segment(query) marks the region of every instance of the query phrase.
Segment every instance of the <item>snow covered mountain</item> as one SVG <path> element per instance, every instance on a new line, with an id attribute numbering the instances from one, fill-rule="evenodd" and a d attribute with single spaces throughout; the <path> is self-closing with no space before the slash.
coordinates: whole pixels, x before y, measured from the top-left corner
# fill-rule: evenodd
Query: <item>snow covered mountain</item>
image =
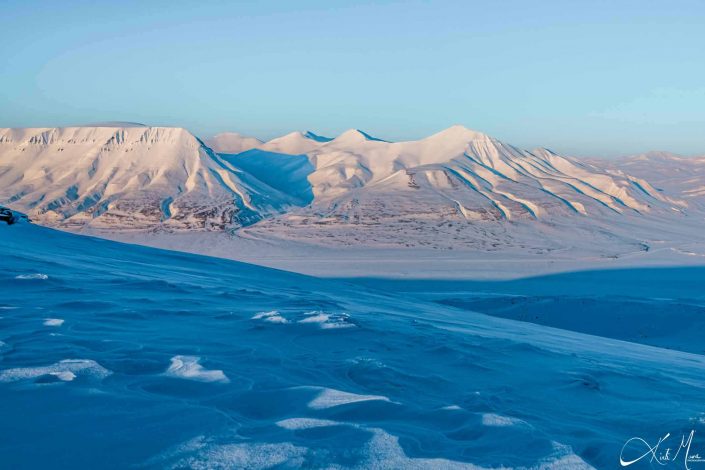
<path id="1" fill-rule="evenodd" d="M 305 154 L 314 150 L 331 141 L 332 139 L 315 134 L 309 131 L 303 132 L 296 131 L 280 137 L 271 140 L 258 147 L 260 150 L 279 153 L 296 155 L 301 154 Z"/>
<path id="2" fill-rule="evenodd" d="M 348 130 L 331 141 L 313 143 L 303 149 L 313 168 L 307 178 L 314 198 L 310 205 L 262 222 L 246 231 L 261 238 L 272 234 L 304 240 L 324 240 L 346 244 L 364 243 L 399 246 L 431 245 L 446 248 L 462 246 L 492 249 L 511 245 L 556 248 L 556 243 L 547 240 L 562 238 L 566 229 L 571 232 L 582 231 L 579 237 L 596 235 L 603 238 L 618 239 L 609 228 L 618 218 L 672 217 L 688 204 L 657 190 L 646 180 L 559 155 L 544 148 L 527 152 L 484 134 L 457 125 L 422 140 L 403 142 L 387 142 L 355 129 Z M 266 148 L 266 143 L 252 158 L 267 159 L 261 152 Z M 630 239 L 626 243 L 638 247 L 639 241 Z"/>
<path id="3" fill-rule="evenodd" d="M 269 214 L 280 212 L 296 201 L 234 167 L 183 128 L 133 126 L 115 127 L 108 125 L 91 127 L 16 129 L 0 129 L 0 202 L 27 213 L 40 224 L 76 229 L 87 226 L 100 229 L 150 229 L 161 227 L 168 229 L 217 230 L 251 224 Z"/>
<path id="4" fill-rule="evenodd" d="M 627 157 L 613 162 L 603 162 L 602 164 L 608 165 L 625 172 L 650 181 L 660 192 L 674 195 L 688 202 L 690 206 L 705 211 L 705 156 L 695 157 L 685 157 L 668 152 L 656 151 Z"/>
<path id="5" fill-rule="evenodd" d="M 218 134 L 210 138 L 204 140 L 205 144 L 216 152 L 230 154 L 237 154 L 261 146 L 264 142 L 254 137 L 244 136 L 235 132 L 228 132 Z"/>
<path id="6" fill-rule="evenodd" d="M 352 128 L 333 139 L 306 132 L 294 132 L 264 143 L 233 133 L 214 138 L 216 148 L 248 151 L 218 154 L 184 129 L 137 126 L 113 127 L 109 124 L 99 127 L 40 129 L 5 129 L 0 131 L 0 203 L 24 212 L 39 223 L 75 230 L 94 229 L 101 231 L 150 230 L 182 231 L 242 229 L 242 236 L 259 239 L 274 238 L 333 245 L 459 249 L 494 251 L 513 247 L 538 253 L 571 249 L 600 242 L 624 252 L 648 249 L 649 237 L 666 238 L 654 226 L 678 227 L 694 207 L 684 191 L 658 190 L 636 168 L 636 176 L 611 164 L 583 161 L 558 155 L 546 149 L 523 150 L 476 131 L 457 125 L 419 141 L 389 142 Z"/>

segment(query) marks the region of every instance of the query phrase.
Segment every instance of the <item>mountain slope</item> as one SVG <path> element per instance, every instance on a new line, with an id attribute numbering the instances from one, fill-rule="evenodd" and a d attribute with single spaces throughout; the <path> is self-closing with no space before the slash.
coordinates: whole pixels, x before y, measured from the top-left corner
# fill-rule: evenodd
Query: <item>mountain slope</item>
<path id="1" fill-rule="evenodd" d="M 684 202 L 656 190 L 646 181 L 623 173 L 611 172 L 592 164 L 561 156 L 546 149 L 539 149 L 529 152 L 504 143 L 485 134 L 457 125 L 422 140 L 396 143 L 384 141 L 352 128 L 331 141 L 315 146 L 307 155 L 314 169 L 308 177 L 314 197 L 311 205 L 263 222 L 247 231 L 260 237 L 276 233 L 288 238 L 321 239 L 344 244 L 375 243 L 399 246 L 430 245 L 448 248 L 463 246 L 492 249 L 510 245 L 552 249 L 562 246 L 551 240 L 564 238 L 564 224 L 575 238 L 596 237 L 611 239 L 638 248 L 640 242 L 630 237 L 615 236 L 611 228 L 619 220 L 672 216 L 686 206 Z"/>
<path id="2" fill-rule="evenodd" d="M 376 140 L 355 131 L 348 131 L 338 138 L 310 153 L 317 169 L 311 177 L 316 196 L 325 201 L 340 194 L 342 189 L 365 188 L 357 193 L 397 193 L 420 204 L 427 197 L 450 202 L 457 208 L 458 215 L 467 218 L 487 218 L 502 219 L 547 217 L 549 210 L 563 214 L 599 215 L 608 213 L 649 212 L 656 206 L 670 203 L 646 182 L 624 175 L 611 175 L 593 165 L 584 164 L 544 149 L 528 152 L 506 144 L 484 134 L 455 126 L 420 141 L 392 143 Z"/>
<path id="3" fill-rule="evenodd" d="M 147 229 L 159 227 L 168 229 L 209 230 L 248 225 L 271 213 L 284 210 L 293 200 L 233 167 L 186 130 L 179 128 L 145 127 L 109 127 L 90 127 L 26 129 L 0 129 L 0 202 L 27 213 L 39 223 L 67 228 L 81 228 L 85 226 L 102 229 Z"/>
<path id="4" fill-rule="evenodd" d="M 592 252 L 595 244 L 608 248 L 601 257 L 646 250 L 660 240 L 673 240 L 677 231 L 690 241 L 693 231 L 687 223 L 696 223 L 697 206 L 683 192 L 657 191 L 647 180 L 605 163 L 581 161 L 543 149 L 523 150 L 476 131 L 457 125 L 419 141 L 388 142 L 353 128 L 330 140 L 310 132 L 293 132 L 237 154 L 217 154 L 183 128 L 100 127 L 45 129 L 5 129 L 0 131 L 0 203 L 29 214 L 38 223 L 75 230 L 87 228 L 103 231 L 146 230 L 220 230 L 245 228 L 240 235 L 258 239 L 276 238 L 337 245 L 416 247 L 494 251 L 510 248 L 538 253 L 584 248 Z"/>
<path id="5" fill-rule="evenodd" d="M 705 210 L 705 156 L 697 157 L 684 157 L 668 152 L 649 152 L 642 154 L 636 155 L 613 161 L 602 163 L 605 165 L 639 177 L 648 180 L 661 192 L 675 195 L 688 203 L 690 207 L 696 208 L 701 211 Z"/>

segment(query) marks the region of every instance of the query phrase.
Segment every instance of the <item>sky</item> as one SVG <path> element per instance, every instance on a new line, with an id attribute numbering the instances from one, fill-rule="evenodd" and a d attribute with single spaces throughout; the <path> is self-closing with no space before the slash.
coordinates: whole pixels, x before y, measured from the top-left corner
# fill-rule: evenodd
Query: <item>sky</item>
<path id="1" fill-rule="evenodd" d="M 543 146 L 568 155 L 609 157 L 653 150 L 667 150 L 686 155 L 705 154 L 705 2 L 699 0 L 541 1 L 345 1 L 329 0 L 265 1 L 61 1 L 2 0 L 0 22 L 0 127 L 53 127 L 105 121 L 130 121 L 148 124 L 185 127 L 202 137 L 229 130 L 267 139 L 298 129 L 334 136 L 351 127 L 387 140 L 410 140 L 424 137 L 457 123 L 524 148 Z"/>

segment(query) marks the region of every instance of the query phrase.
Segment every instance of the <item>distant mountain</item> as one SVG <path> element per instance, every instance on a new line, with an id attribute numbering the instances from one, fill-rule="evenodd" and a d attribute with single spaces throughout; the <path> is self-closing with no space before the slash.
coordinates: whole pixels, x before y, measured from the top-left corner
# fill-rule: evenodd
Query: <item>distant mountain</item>
<path id="1" fill-rule="evenodd" d="M 461 219 L 473 220 L 488 219 L 494 220 L 531 218 L 538 219 L 559 215 L 596 215 L 630 212 L 646 213 L 671 202 L 656 191 L 645 181 L 625 175 L 609 174 L 598 167 L 560 156 L 546 149 L 540 149 L 530 152 L 516 148 L 484 134 L 457 125 L 424 139 L 410 142 L 389 143 L 355 130 L 347 131 L 335 139 L 309 152 L 309 156 L 316 170 L 309 177 L 317 202 L 336 207 L 333 211 L 344 212 L 343 207 L 355 206 L 354 213 L 372 215 L 377 211 L 360 211 L 364 204 L 383 205 L 394 212 L 405 213 L 436 212 L 443 208 L 450 208 Z"/>
<path id="2" fill-rule="evenodd" d="M 689 202 L 691 206 L 696 206 L 705 209 L 705 156 L 697 157 L 685 157 L 668 152 L 658 151 L 639 154 L 608 162 L 604 162 L 605 165 L 621 170 L 626 173 L 632 174 L 649 181 L 662 192 L 675 195 Z"/>
<path id="3" fill-rule="evenodd" d="M 96 127 L 0 130 L 0 203 L 29 214 L 38 223 L 77 230 L 86 227 L 105 230 L 227 230 L 245 227 L 242 236 L 285 238 L 307 242 L 357 245 L 453 247 L 496 250 L 509 246 L 552 251 L 600 241 L 640 251 L 657 232 L 677 226 L 691 214 L 700 214 L 701 205 L 692 203 L 702 190 L 697 162 L 665 154 L 640 156 L 617 163 L 577 160 L 545 149 L 523 150 L 462 126 L 454 126 L 422 140 L 390 143 L 353 128 L 332 139 L 309 132 L 295 132 L 263 143 L 234 133 L 220 135 L 212 145 L 229 152 L 217 153 L 184 129 L 148 127 Z M 670 170 L 675 162 L 683 166 L 685 178 Z M 662 162 L 662 173 L 654 172 L 654 162 Z"/>
<path id="4" fill-rule="evenodd" d="M 204 140 L 205 144 L 216 152 L 228 154 L 237 154 L 260 146 L 264 143 L 257 138 L 245 136 L 235 132 L 228 132 L 218 134 L 210 138 Z"/>
<path id="5" fill-rule="evenodd" d="M 648 181 L 614 169 L 559 155 L 547 149 L 523 150 L 476 131 L 457 125 L 424 139 L 405 142 L 388 142 L 356 129 L 347 130 L 334 139 L 311 141 L 303 133 L 293 133 L 237 156 L 224 156 L 263 181 L 274 171 L 294 165 L 299 169 L 295 179 L 289 171 L 275 171 L 281 191 L 296 186 L 309 196 L 308 203 L 247 228 L 245 233 L 258 238 L 278 237 L 316 243 L 352 245 L 421 246 L 444 248 L 465 247 L 494 250 L 509 246 L 535 248 L 541 250 L 567 249 L 576 244 L 600 240 L 638 250 L 644 248 L 640 237 L 634 235 L 638 230 L 624 228 L 635 222 L 646 233 L 645 224 L 664 218 L 678 217 L 688 205 L 685 201 L 653 188 Z M 296 154 L 305 154 L 309 166 Z"/>
<path id="6" fill-rule="evenodd" d="M 251 224 L 270 214 L 283 211 L 295 201 L 242 171 L 223 159 L 185 129 L 135 126 L 125 127 L 98 126 L 93 127 L 19 129 L 0 129 L 0 202 L 27 213 L 33 220 L 46 225 L 77 229 L 87 226 L 102 229 L 153 229 L 157 227 L 180 230 L 219 230 Z"/>
<path id="7" fill-rule="evenodd" d="M 296 155 L 306 154 L 331 141 L 332 139 L 317 135 L 309 131 L 303 132 L 296 131 L 271 140 L 258 147 L 258 149 L 271 152 Z"/>

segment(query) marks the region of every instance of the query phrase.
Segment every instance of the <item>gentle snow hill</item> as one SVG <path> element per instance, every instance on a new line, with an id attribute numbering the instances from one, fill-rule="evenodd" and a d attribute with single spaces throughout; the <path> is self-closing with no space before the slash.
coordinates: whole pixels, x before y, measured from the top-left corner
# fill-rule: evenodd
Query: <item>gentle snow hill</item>
<path id="1" fill-rule="evenodd" d="M 210 138 L 204 140 L 205 144 L 217 153 L 234 154 L 240 153 L 251 149 L 260 147 L 263 143 L 262 141 L 254 137 L 244 136 L 235 132 L 228 132 L 218 134 Z"/>
<path id="2" fill-rule="evenodd" d="M 180 230 L 219 230 L 251 224 L 269 214 L 281 211 L 296 201 L 246 174 L 223 159 L 185 129 L 157 127 L 100 127 L 0 129 L 0 202 L 22 211 L 39 223 L 71 229 L 79 229 L 87 226 L 99 229 L 150 229 L 158 227 Z"/>

